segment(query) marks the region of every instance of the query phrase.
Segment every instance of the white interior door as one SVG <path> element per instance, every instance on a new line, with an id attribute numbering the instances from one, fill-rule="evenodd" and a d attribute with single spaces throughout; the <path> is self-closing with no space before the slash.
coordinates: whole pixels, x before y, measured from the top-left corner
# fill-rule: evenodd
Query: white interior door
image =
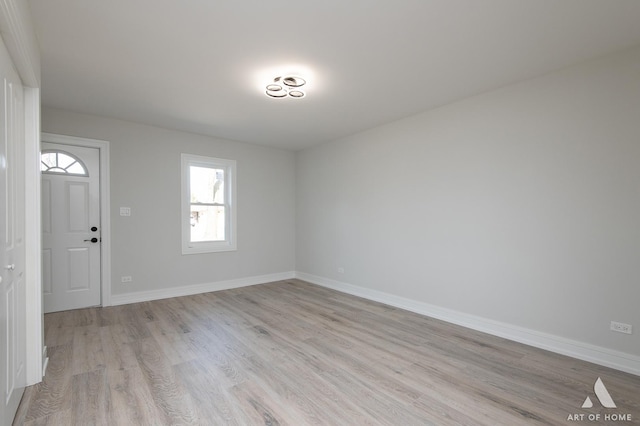
<path id="1" fill-rule="evenodd" d="M 100 175 L 99 149 L 43 142 L 41 158 L 42 183 L 41 187 L 42 199 L 42 257 L 44 312 L 52 312 L 82 308 L 99 305 L 101 298 L 100 278 L 101 240 L 99 183 Z"/>
<path id="2" fill-rule="evenodd" d="M 25 215 L 24 200 L 24 112 L 23 87 L 3 42 L 0 39 L 0 372 L 1 398 L 0 403 L 0 424 L 11 424 L 24 390 L 26 371 L 26 317 L 24 219 Z"/>

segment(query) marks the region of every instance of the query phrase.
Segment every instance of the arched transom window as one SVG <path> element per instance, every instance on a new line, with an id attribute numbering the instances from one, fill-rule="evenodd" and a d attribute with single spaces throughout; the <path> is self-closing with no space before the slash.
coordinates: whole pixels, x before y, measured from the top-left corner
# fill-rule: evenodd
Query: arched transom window
<path id="1" fill-rule="evenodd" d="M 67 174 L 79 176 L 89 176 L 87 169 L 81 160 L 75 156 L 69 153 L 62 151 L 46 150 L 41 153 L 41 171 L 44 173 Z"/>

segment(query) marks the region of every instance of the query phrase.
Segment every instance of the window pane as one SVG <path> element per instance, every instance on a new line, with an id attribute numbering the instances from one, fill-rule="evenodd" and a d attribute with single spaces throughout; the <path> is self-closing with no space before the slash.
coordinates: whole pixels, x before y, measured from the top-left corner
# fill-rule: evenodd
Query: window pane
<path id="1" fill-rule="evenodd" d="M 41 170 L 46 170 L 52 167 L 56 167 L 56 154 L 54 153 L 43 153 L 41 156 Z"/>
<path id="2" fill-rule="evenodd" d="M 57 153 L 57 166 L 66 170 L 68 166 L 76 161 L 75 159 L 63 153 Z"/>
<path id="3" fill-rule="evenodd" d="M 190 166 L 190 186 L 191 194 L 190 201 L 193 203 L 224 203 L 224 169 L 209 168 L 205 167 Z"/>
<path id="4" fill-rule="evenodd" d="M 84 169 L 81 164 L 76 162 L 74 164 L 67 168 L 67 172 L 73 174 L 86 174 L 85 170 Z"/>
<path id="5" fill-rule="evenodd" d="M 191 229 L 191 242 L 216 241 L 225 241 L 225 207 L 219 206 L 202 206 L 192 205 L 190 221 Z"/>

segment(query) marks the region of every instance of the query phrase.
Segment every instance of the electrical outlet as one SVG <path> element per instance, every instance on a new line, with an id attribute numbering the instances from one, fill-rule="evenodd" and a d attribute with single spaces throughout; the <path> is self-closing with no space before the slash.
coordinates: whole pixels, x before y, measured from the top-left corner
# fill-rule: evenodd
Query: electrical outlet
<path id="1" fill-rule="evenodd" d="M 632 325 L 613 321 L 611 321 L 610 326 L 610 330 L 618 332 L 628 334 L 632 334 Z"/>
<path id="2" fill-rule="evenodd" d="M 132 277 L 130 276 L 122 276 L 121 278 L 121 282 L 124 283 L 132 282 Z"/>
<path id="3" fill-rule="evenodd" d="M 338 273 L 343 274 L 344 274 L 345 271 L 343 267 L 339 267 L 337 270 Z"/>
<path id="4" fill-rule="evenodd" d="M 120 216 L 131 216 L 131 208 L 129 207 L 120 207 Z"/>

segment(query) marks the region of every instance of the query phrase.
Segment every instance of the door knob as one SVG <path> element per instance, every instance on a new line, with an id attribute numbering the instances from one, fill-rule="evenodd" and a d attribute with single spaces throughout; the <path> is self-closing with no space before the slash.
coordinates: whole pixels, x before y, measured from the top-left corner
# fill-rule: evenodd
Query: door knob
<path id="1" fill-rule="evenodd" d="M 84 240 L 84 242 L 98 243 L 96 242 L 98 242 L 98 238 L 95 237 L 90 239 Z"/>
<path id="2" fill-rule="evenodd" d="M 6 266 L 5 267 L 6 270 L 11 270 L 11 271 L 15 270 L 15 264 L 10 264 Z"/>
<path id="3" fill-rule="evenodd" d="M 99 229 L 97 227 L 93 226 L 92 228 L 91 226 L 91 231 L 94 232 L 95 232 Z"/>

